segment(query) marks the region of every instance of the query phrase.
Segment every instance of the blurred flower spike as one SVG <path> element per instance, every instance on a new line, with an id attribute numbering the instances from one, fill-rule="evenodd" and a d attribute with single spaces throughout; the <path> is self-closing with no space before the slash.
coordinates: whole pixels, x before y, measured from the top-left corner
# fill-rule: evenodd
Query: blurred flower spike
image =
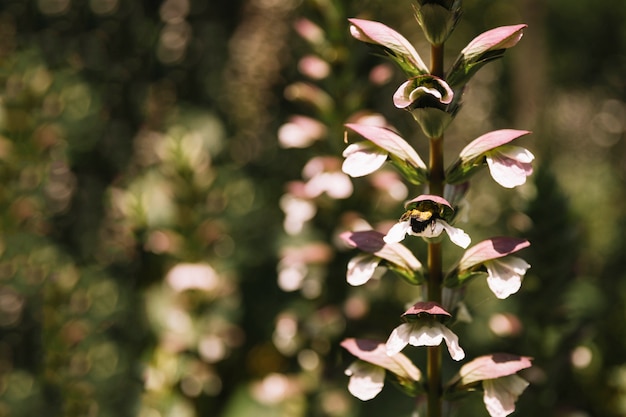
<path id="1" fill-rule="evenodd" d="M 165 279 L 168 284 L 177 292 L 182 292 L 188 290 L 197 290 L 209 292 L 216 291 L 219 287 L 221 280 L 217 273 L 210 265 L 200 263 L 196 264 L 192 263 L 179 263 L 169 270 Z"/>
<path id="2" fill-rule="evenodd" d="M 350 285 L 356 286 L 364 284 L 377 274 L 382 268 L 389 268 L 412 284 L 419 284 L 423 282 L 423 272 L 422 265 L 409 249 L 399 243 L 385 243 L 383 234 L 374 230 L 366 230 L 367 231 L 344 232 L 340 236 L 348 245 L 359 249 L 367 253 L 358 255 L 351 259 L 348 264 L 347 275 L 347 280 Z"/>
<path id="3" fill-rule="evenodd" d="M 506 188 L 512 188 L 524 184 L 533 171 L 532 164 L 534 156 L 531 152 L 524 148 L 507 144 L 512 141 L 531 132 L 523 130 L 503 129 L 490 132 L 481 136 L 470 143 L 460 152 L 458 160 L 451 166 L 446 175 L 447 182 L 454 184 L 464 182 L 486 163 L 493 178 L 497 183 Z"/>
<path id="4" fill-rule="evenodd" d="M 385 348 L 385 344 L 374 340 L 349 338 L 342 342 L 341 346 L 359 359 L 351 364 L 345 372 L 351 378 L 348 387 L 351 394 L 364 401 L 372 399 L 383 389 L 386 372 L 391 372 L 396 379 L 400 388 L 408 394 L 413 396 L 424 390 L 421 384 L 421 372 L 402 352 L 394 355 L 388 355 Z"/>
<path id="5" fill-rule="evenodd" d="M 448 385 L 454 392 L 465 391 L 472 391 L 481 381 L 484 393 L 483 398 L 485 406 L 491 417 L 506 417 L 515 411 L 515 402 L 529 384 L 528 382 L 516 374 L 520 370 L 532 367 L 531 358 L 517 355 L 498 353 L 479 357 L 461 367 L 458 373 Z"/>
<path id="6" fill-rule="evenodd" d="M 288 122 L 282 125 L 278 131 L 278 137 L 281 147 L 286 148 L 305 148 L 310 146 L 315 142 L 323 138 L 327 130 L 326 126 L 317 120 L 306 116 L 296 115 L 290 117 Z"/>
<path id="7" fill-rule="evenodd" d="M 306 182 L 304 185 L 304 192 L 308 198 L 316 198 L 325 193 L 331 198 L 336 199 L 344 199 L 350 197 L 353 191 L 353 187 L 349 177 L 340 170 L 341 164 L 341 160 L 334 157 L 314 157 L 304 166 L 302 174 Z"/>
<path id="8" fill-rule="evenodd" d="M 353 177 L 359 177 L 367 175 L 381 168 L 389 157 L 393 164 L 403 175 L 410 182 L 417 185 L 425 182 L 427 178 L 427 167 L 415 150 L 401 137 L 390 129 L 364 124 L 345 124 L 346 127 L 362 136 L 368 140 L 351 144 L 342 152 L 345 159 L 342 166 L 342 171 Z"/>
<path id="9" fill-rule="evenodd" d="M 481 242 L 470 248 L 466 251 L 460 260 L 458 266 L 446 279 L 446 284 L 450 286 L 457 286 L 476 276 L 487 274 L 487 282 L 490 289 L 498 298 L 503 299 L 516 292 L 520 289 L 523 277 L 530 266 L 527 262 L 520 258 L 509 255 L 530 246 L 529 242 L 524 239 L 505 237 L 494 237 Z"/>
<path id="10" fill-rule="evenodd" d="M 411 43 L 405 38 L 394 30 L 379 22 L 354 18 L 349 19 L 350 24 L 350 33 L 355 39 L 382 47 L 392 60 L 396 62 L 403 71 L 410 76 L 428 74 L 429 70 Z"/>
<path id="11" fill-rule="evenodd" d="M 461 89 L 482 66 L 489 62 L 502 57 L 507 49 L 516 45 L 523 36 L 523 29 L 527 27 L 526 23 L 517 25 L 505 26 L 496 28 L 483 33 L 472 40 L 461 52 L 449 70 L 446 79 L 450 86 L 456 90 Z"/>
<path id="12" fill-rule="evenodd" d="M 402 241 L 407 234 L 415 236 L 421 236 L 425 238 L 438 238 L 445 229 L 452 242 L 465 249 L 471 242 L 471 238 L 462 230 L 452 226 L 447 222 L 451 221 L 454 215 L 454 211 L 450 204 L 443 198 L 435 195 L 421 195 L 407 202 L 405 206 L 407 210 L 401 217 L 398 223 L 392 226 L 383 240 L 388 243 L 394 243 Z"/>
<path id="13" fill-rule="evenodd" d="M 464 350 L 459 346 L 457 334 L 455 334 L 441 322 L 447 319 L 451 316 L 445 309 L 435 302 L 418 302 L 404 313 L 402 317 L 406 322 L 394 329 L 386 343 L 386 351 L 388 355 L 395 355 L 403 349 L 409 344 L 413 346 L 438 346 L 445 340 L 451 357 L 456 361 L 462 360 L 465 356 Z"/>
<path id="14" fill-rule="evenodd" d="M 431 44 L 438 45 L 443 43 L 449 36 L 455 27 L 461 14 L 461 0 L 417 0 L 414 6 L 416 19 L 422 28 L 426 37 Z"/>

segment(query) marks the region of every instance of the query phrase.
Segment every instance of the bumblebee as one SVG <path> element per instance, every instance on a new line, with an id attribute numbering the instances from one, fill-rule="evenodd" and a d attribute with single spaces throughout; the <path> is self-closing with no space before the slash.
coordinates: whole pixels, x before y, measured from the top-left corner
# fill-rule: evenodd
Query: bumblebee
<path id="1" fill-rule="evenodd" d="M 410 221 L 410 225 L 413 232 L 418 234 L 422 232 L 429 226 L 434 229 L 435 225 L 435 221 L 440 218 L 437 212 L 429 211 L 422 211 L 414 208 L 404 213 L 400 220 L 401 221 Z"/>

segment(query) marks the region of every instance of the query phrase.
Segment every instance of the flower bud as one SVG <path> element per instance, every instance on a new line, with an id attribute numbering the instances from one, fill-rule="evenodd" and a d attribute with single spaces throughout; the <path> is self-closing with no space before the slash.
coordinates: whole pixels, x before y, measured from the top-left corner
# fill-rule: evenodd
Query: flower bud
<path id="1" fill-rule="evenodd" d="M 443 43 L 449 36 L 454 29 L 457 23 L 461 13 L 461 0 L 418 0 L 416 5 L 414 6 L 416 19 L 421 26 L 426 37 L 431 44 L 438 45 Z"/>

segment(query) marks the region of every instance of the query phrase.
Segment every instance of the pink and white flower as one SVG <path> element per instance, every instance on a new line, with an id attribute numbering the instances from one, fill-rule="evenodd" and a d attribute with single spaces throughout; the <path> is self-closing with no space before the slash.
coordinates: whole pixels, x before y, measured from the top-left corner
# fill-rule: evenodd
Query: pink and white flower
<path id="1" fill-rule="evenodd" d="M 349 145 L 342 154 L 346 158 L 342 166 L 342 171 L 353 177 L 360 177 L 371 173 L 379 169 L 389 158 L 402 168 L 413 170 L 415 175 L 425 179 L 427 168 L 425 164 L 414 149 L 401 137 L 390 129 L 371 125 L 350 123 L 345 126 L 368 140 L 359 142 Z"/>
<path id="2" fill-rule="evenodd" d="M 341 346 L 360 359 L 349 366 L 345 372 L 350 378 L 348 388 L 351 394 L 364 401 L 372 399 L 383 389 L 385 376 L 387 371 L 391 372 L 398 380 L 403 388 L 415 393 L 420 391 L 421 372 L 406 356 L 401 353 L 389 356 L 386 351 L 384 343 L 367 339 L 357 339 L 352 338 L 342 341 Z"/>
<path id="3" fill-rule="evenodd" d="M 481 242 L 466 251 L 459 262 L 457 273 L 461 281 L 472 274 L 486 270 L 487 274 L 487 282 L 490 289 L 498 298 L 503 299 L 516 292 L 520 289 L 523 278 L 530 265 L 523 259 L 509 255 L 531 245 L 528 241 L 524 239 L 505 237 L 494 237 Z"/>
<path id="4" fill-rule="evenodd" d="M 532 164 L 534 156 L 528 149 L 508 144 L 513 140 L 530 133 L 529 131 L 509 129 L 503 129 L 490 132 L 481 136 L 470 143 L 460 152 L 458 159 L 447 172 L 446 177 L 449 183 L 460 183 L 465 181 L 479 168 L 486 163 L 494 180 L 505 188 L 512 188 L 524 184 L 533 171 Z"/>
<path id="5" fill-rule="evenodd" d="M 447 81 L 456 90 L 462 88 L 480 68 L 488 62 L 502 57 L 507 49 L 513 47 L 519 42 L 523 35 L 523 30 L 528 26 L 524 24 L 504 26 L 489 30 L 479 35 L 470 42 L 461 52 L 447 73 Z"/>
<path id="6" fill-rule="evenodd" d="M 430 75 L 422 75 L 410 79 L 402 84 L 396 91 L 393 96 L 394 105 L 398 108 L 404 108 L 408 107 L 412 104 L 418 102 L 423 98 L 433 100 L 441 105 L 447 105 L 452 101 L 454 93 L 445 81 L 437 77 Z"/>
<path id="7" fill-rule="evenodd" d="M 446 220 L 451 217 L 454 211 L 449 203 L 442 197 L 431 195 L 421 195 L 406 203 L 405 206 L 408 209 L 400 219 L 387 233 L 384 239 L 386 243 L 396 243 L 402 241 L 406 235 L 421 236 L 425 238 L 435 238 L 441 235 L 442 231 L 446 231 L 452 242 L 461 247 L 466 248 L 471 242 L 471 238 L 462 229 L 451 226 Z"/>
<path id="8" fill-rule="evenodd" d="M 484 404 L 491 417 L 505 417 L 514 412 L 515 408 L 515 402 L 529 384 L 528 382 L 515 373 L 531 366 L 531 358 L 517 355 L 498 353 L 479 357 L 462 366 L 457 374 L 448 385 L 457 391 L 470 390 L 482 382 Z"/>
<path id="9" fill-rule="evenodd" d="M 386 266 L 390 266 L 408 279 L 417 282 L 422 275 L 422 265 L 409 249 L 399 243 L 387 243 L 383 240 L 384 236 L 383 234 L 374 230 L 366 230 L 364 231 L 344 232 L 340 236 L 349 246 L 358 248 L 366 253 L 355 256 L 349 261 L 347 271 L 347 280 L 349 284 L 354 286 L 363 285 L 371 279 L 377 277 L 386 270 Z"/>
<path id="10" fill-rule="evenodd" d="M 447 318 L 451 315 L 439 305 L 433 302 L 418 302 L 401 316 L 408 321 L 395 328 L 388 339 L 386 345 L 386 351 L 388 355 L 393 355 L 398 353 L 408 345 L 417 346 L 437 346 L 445 341 L 452 359 L 459 361 L 465 357 L 465 353 L 458 343 L 458 336 L 436 318 L 439 317 Z"/>

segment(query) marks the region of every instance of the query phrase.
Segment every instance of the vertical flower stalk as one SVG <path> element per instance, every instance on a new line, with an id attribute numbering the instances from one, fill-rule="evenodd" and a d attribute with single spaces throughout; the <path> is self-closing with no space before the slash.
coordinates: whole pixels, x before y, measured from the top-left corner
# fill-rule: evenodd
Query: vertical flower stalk
<path id="1" fill-rule="evenodd" d="M 428 347 L 427 354 L 428 402 L 428 417 L 441 417 L 442 402 L 441 391 L 441 345 Z M 427 264 L 429 280 L 428 295 L 429 300 L 440 304 L 442 297 L 442 250 L 440 242 L 429 242 L 427 256 Z M 439 137 L 429 138 L 430 144 L 429 170 L 430 174 L 429 189 L 433 195 L 443 196 L 444 178 L 443 143 L 443 132 Z M 431 75 L 443 78 L 443 65 L 444 55 L 443 43 L 431 46 Z"/>
<path id="2" fill-rule="evenodd" d="M 499 300 L 520 290 L 524 274 L 530 266 L 522 258 L 508 256 L 531 244 L 523 239 L 500 237 L 488 239 L 468 249 L 455 265 L 446 268 L 443 261 L 444 231 L 452 243 L 466 250 L 472 238 L 454 225 L 472 175 L 486 166 L 496 182 L 507 189 L 522 185 L 532 172 L 533 155 L 527 150 L 508 143 L 531 132 L 507 129 L 487 133 L 472 141 L 461 151 L 457 160 L 446 169 L 444 165 L 444 132 L 461 107 L 461 96 L 471 77 L 486 63 L 503 56 L 504 52 L 518 42 L 526 25 L 507 26 L 490 30 L 476 37 L 464 48 L 448 70 L 444 69 L 444 43 L 453 30 L 461 13 L 461 0 L 416 0 L 415 17 L 430 45 L 430 68 L 426 65 L 410 42 L 397 32 L 381 23 L 359 19 L 350 19 L 350 33 L 357 39 L 380 48 L 406 73 L 407 80 L 394 92 L 393 103 L 398 108 L 408 111 L 429 143 L 429 157 L 426 165 L 410 144 L 390 128 L 351 124 L 345 126 L 365 140 L 347 146 L 343 171 L 353 177 L 367 176 L 390 162 L 409 183 L 424 187 L 426 193 L 409 200 L 398 222 L 384 234 L 377 231 L 346 232 L 342 236 L 346 243 L 366 253 L 350 260 L 347 277 L 350 285 L 365 285 L 378 271 L 390 269 L 411 284 L 425 286 L 424 296 L 400 317 L 404 322 L 392 331 L 383 350 L 381 342 L 369 341 L 373 354 L 354 347 L 354 342 L 344 343 L 345 349 L 369 365 L 360 364 L 347 370 L 351 377 L 350 392 L 360 399 L 372 399 L 382 388 L 382 374 L 391 368 L 383 352 L 395 361 L 407 361 L 400 352 L 408 346 L 427 348 L 425 379 L 415 372 L 403 391 L 414 397 L 426 396 L 427 417 L 442 417 L 443 402 L 482 389 L 486 408 L 492 417 L 503 417 L 513 412 L 515 400 L 529 384 L 515 373 L 530 366 L 530 358 L 507 354 L 497 354 L 478 358 L 461 367 L 458 373 L 445 385 L 442 380 L 443 342 L 447 345 L 452 361 L 465 360 L 465 353 L 451 327 L 456 319 L 447 309 L 454 312 L 458 306 L 443 294 L 463 294 L 462 288 L 476 277 L 486 276 L 489 287 Z M 426 241 L 427 251 L 425 266 L 399 243 L 408 236 L 420 236 Z M 402 379 L 407 379 L 406 371 L 392 371 Z"/>

